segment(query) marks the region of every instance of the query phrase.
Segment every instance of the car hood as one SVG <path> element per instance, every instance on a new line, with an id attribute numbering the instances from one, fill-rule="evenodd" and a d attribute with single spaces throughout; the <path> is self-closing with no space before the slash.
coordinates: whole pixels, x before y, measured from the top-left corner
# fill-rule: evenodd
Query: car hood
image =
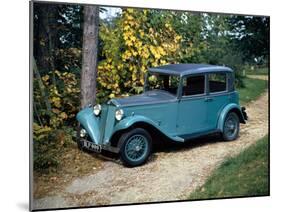
<path id="1" fill-rule="evenodd" d="M 128 97 L 122 98 L 118 98 L 110 100 L 110 102 L 117 106 L 125 106 L 140 105 L 158 103 L 162 103 L 176 100 L 176 96 L 173 95 L 167 92 L 159 90 L 154 90 L 152 91 L 148 91 L 140 95 L 136 95 Z"/>

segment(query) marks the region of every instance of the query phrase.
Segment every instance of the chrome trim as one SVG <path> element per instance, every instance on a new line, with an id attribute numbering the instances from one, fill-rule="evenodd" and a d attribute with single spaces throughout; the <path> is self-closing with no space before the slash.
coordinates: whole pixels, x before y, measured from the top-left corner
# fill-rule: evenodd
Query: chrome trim
<path id="1" fill-rule="evenodd" d="M 221 92 L 209 93 L 208 97 L 209 96 L 214 97 L 219 96 L 232 94 L 237 92 L 235 91 L 230 91 L 232 92 L 225 91 Z"/>
<path id="2" fill-rule="evenodd" d="M 198 99 L 209 97 L 208 96 L 205 92 L 205 94 L 201 94 L 188 96 L 182 96 L 181 101 L 183 100 L 187 100 Z"/>
<path id="3" fill-rule="evenodd" d="M 110 105 L 111 104 L 117 107 L 118 107 L 122 106 L 114 99 L 111 99 L 107 101 L 107 104 Z"/>
<path id="4" fill-rule="evenodd" d="M 224 94 L 229 92 L 226 90 L 223 91 L 214 92 L 210 92 L 209 95 L 212 96 L 218 94 Z"/>

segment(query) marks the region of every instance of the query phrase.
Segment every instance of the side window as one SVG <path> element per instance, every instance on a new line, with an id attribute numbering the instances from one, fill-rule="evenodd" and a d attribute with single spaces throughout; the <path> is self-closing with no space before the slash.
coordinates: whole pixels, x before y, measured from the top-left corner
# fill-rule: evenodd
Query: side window
<path id="1" fill-rule="evenodd" d="M 210 93 L 226 91 L 226 73 L 213 73 L 208 75 L 209 79 L 209 89 Z"/>
<path id="2" fill-rule="evenodd" d="M 146 90 L 151 90 L 156 89 L 163 90 L 169 92 L 174 95 L 176 96 L 179 83 L 179 76 L 168 75 L 155 73 L 151 73 L 153 74 L 149 74 L 147 79 Z"/>
<path id="3" fill-rule="evenodd" d="M 183 78 L 182 96 L 189 96 L 203 94 L 205 93 L 205 77 L 204 75 L 202 76 L 191 76 Z"/>

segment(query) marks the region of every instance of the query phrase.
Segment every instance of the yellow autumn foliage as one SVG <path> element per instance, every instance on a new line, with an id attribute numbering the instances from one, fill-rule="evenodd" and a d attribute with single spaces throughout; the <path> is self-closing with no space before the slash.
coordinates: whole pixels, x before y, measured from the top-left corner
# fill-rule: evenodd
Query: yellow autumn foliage
<path id="1" fill-rule="evenodd" d="M 165 30 L 160 30 L 154 27 L 147 21 L 150 11 L 145 10 L 127 9 L 122 11 L 122 15 L 116 22 L 116 27 L 112 28 L 104 23 L 100 28 L 100 32 L 101 38 L 105 45 L 103 47 L 103 55 L 105 59 L 100 62 L 98 66 L 98 83 L 105 97 L 112 98 L 133 90 L 140 92 L 144 82 L 144 75 L 149 67 L 157 66 L 175 62 L 175 58 L 177 58 L 180 50 L 181 36 L 175 32 L 170 23 L 165 24 Z"/>
<path id="2" fill-rule="evenodd" d="M 46 124 L 52 129 L 56 129 L 64 125 L 65 121 L 73 121 L 77 112 L 79 108 L 79 98 L 80 90 L 78 86 L 78 82 L 75 74 L 68 72 L 61 72 L 56 69 L 53 73 L 51 72 L 41 77 L 44 85 L 47 90 L 48 94 L 48 100 L 50 104 L 51 110 L 45 112 L 48 117 L 46 120 L 42 120 Z M 39 95 L 35 95 L 35 100 L 42 97 Z M 43 115 L 40 119 L 44 119 Z"/>

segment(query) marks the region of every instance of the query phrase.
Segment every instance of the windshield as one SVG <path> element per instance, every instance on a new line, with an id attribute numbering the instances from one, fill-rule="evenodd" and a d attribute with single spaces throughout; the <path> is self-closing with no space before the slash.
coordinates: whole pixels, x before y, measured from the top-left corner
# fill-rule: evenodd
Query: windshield
<path id="1" fill-rule="evenodd" d="M 156 89 L 165 91 L 170 93 L 176 96 L 179 83 L 179 76 L 163 74 L 155 73 L 148 73 L 147 76 L 145 88 L 145 91 L 155 90 Z"/>

